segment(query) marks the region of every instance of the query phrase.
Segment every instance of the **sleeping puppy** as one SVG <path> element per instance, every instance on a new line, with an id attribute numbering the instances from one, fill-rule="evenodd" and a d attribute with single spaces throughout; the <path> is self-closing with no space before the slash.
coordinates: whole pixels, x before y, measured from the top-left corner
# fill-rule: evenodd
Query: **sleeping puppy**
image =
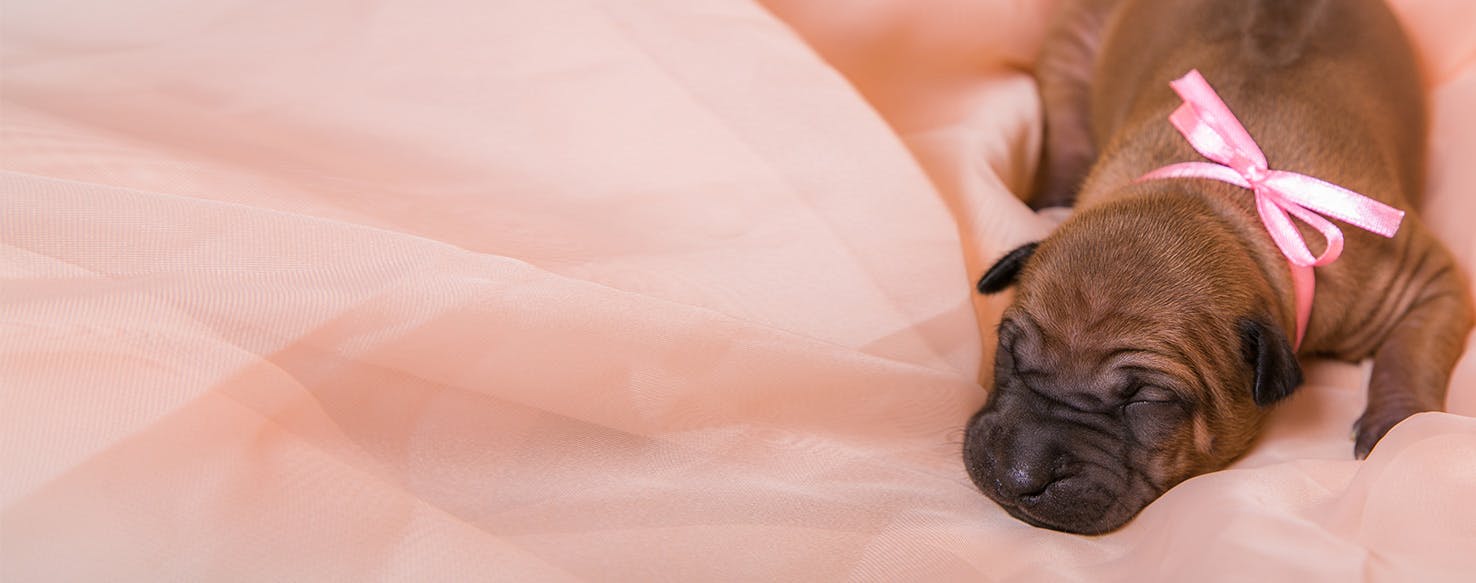
<path id="1" fill-rule="evenodd" d="M 1017 288 L 999 326 L 993 392 L 967 426 L 963 459 L 974 484 L 1013 515 L 1033 525 L 1088 535 L 1118 529 L 1164 491 L 1189 477 L 1222 468 L 1247 450 L 1272 405 L 1292 393 L 1302 381 L 1297 353 L 1351 360 L 1374 359 L 1366 410 L 1355 424 L 1355 455 L 1363 458 L 1392 426 L 1414 413 L 1442 409 L 1448 381 L 1473 321 L 1470 294 L 1448 251 L 1410 214 L 1391 239 L 1346 226 L 1343 258 L 1315 270 L 1315 300 L 1299 349 L 1293 271 L 1261 222 L 1251 190 L 1201 178 L 1137 180 L 1156 168 L 1203 159 L 1167 120 L 1180 102 L 1168 84 L 1191 70 L 1200 70 L 1266 153 L 1271 168 L 1312 175 L 1408 212 L 1422 190 L 1426 123 L 1421 82 L 1412 50 L 1390 10 L 1378 0 L 1068 0 L 1041 54 L 1038 73 L 1046 115 L 1045 151 L 1034 206 L 1077 204 L 1073 215 L 1049 237 L 1007 253 L 978 282 L 984 294 Z M 1315 254 L 1324 243 L 1318 231 L 1296 224 Z"/>

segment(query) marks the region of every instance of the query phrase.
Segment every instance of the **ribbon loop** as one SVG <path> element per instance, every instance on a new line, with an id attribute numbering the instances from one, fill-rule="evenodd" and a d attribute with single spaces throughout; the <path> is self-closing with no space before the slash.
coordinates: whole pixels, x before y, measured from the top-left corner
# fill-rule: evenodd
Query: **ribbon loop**
<path id="1" fill-rule="evenodd" d="M 1251 190 L 1255 195 L 1258 214 L 1278 248 L 1291 264 L 1297 309 L 1296 343 L 1299 347 L 1310 315 L 1314 285 L 1311 267 L 1326 265 L 1336 260 L 1343 250 L 1343 232 L 1324 215 L 1386 237 L 1393 237 L 1400 227 L 1404 212 L 1345 188 L 1299 173 L 1270 169 L 1264 153 L 1233 113 L 1197 70 L 1192 71 L 1169 84 L 1185 102 L 1170 115 L 1170 121 L 1196 151 L 1215 163 L 1187 162 L 1170 165 L 1145 174 L 1138 181 L 1169 178 L 1202 178 L 1225 182 Z M 1321 254 L 1314 256 L 1293 221 L 1294 217 L 1318 231 L 1327 245 Z"/>

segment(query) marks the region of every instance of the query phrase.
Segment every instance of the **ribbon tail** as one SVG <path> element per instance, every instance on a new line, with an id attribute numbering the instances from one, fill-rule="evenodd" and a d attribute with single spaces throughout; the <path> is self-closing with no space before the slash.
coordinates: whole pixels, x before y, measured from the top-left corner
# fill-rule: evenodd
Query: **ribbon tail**
<path id="1" fill-rule="evenodd" d="M 1296 327 L 1294 345 L 1294 350 L 1299 350 L 1307 329 L 1310 317 L 1315 289 L 1315 275 L 1312 267 L 1293 264 L 1289 264 L 1294 288 L 1294 295 L 1296 306 Z"/>
<path id="2" fill-rule="evenodd" d="M 1346 188 L 1306 175 L 1284 171 L 1272 171 L 1263 184 L 1276 192 L 1283 199 L 1301 207 L 1312 210 L 1385 237 L 1393 237 L 1400 227 L 1405 212 Z"/>
<path id="3" fill-rule="evenodd" d="M 1288 214 L 1288 210 L 1308 212 L 1299 208 L 1277 199 L 1274 193 L 1258 189 L 1256 193 L 1257 208 L 1263 222 L 1274 242 L 1288 260 L 1293 286 L 1296 315 L 1296 332 L 1294 348 L 1299 348 L 1310 317 L 1315 284 L 1313 265 L 1327 257 L 1329 251 L 1334 250 L 1330 240 L 1329 248 L 1322 257 L 1314 258 Z M 1319 216 L 1313 215 L 1335 231 L 1336 227 Z M 1337 232 L 1337 251 L 1341 251 L 1341 233 Z"/>

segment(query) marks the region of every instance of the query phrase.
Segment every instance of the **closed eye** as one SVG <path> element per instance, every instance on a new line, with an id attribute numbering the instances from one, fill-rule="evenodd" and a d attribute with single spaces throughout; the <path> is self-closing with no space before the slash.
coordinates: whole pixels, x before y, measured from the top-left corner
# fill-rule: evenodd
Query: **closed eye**
<path id="1" fill-rule="evenodd" d="M 1128 400 L 1128 404 L 1135 403 L 1176 403 L 1180 402 L 1180 398 L 1177 392 L 1168 389 L 1152 385 L 1141 385 L 1134 390 Z"/>
<path id="2" fill-rule="evenodd" d="M 1187 411 L 1182 402 L 1176 398 L 1170 399 L 1156 393 L 1144 394 L 1143 398 L 1130 401 L 1123 405 L 1121 414 L 1137 440 L 1143 443 L 1153 443 L 1163 439 L 1188 419 Z"/>
<path id="3" fill-rule="evenodd" d="M 1123 407 L 1125 411 L 1130 414 L 1134 412 L 1145 413 L 1150 413 L 1163 411 L 1167 411 L 1172 408 L 1177 408 L 1179 405 L 1177 401 L 1152 401 L 1140 400 L 1126 403 Z"/>

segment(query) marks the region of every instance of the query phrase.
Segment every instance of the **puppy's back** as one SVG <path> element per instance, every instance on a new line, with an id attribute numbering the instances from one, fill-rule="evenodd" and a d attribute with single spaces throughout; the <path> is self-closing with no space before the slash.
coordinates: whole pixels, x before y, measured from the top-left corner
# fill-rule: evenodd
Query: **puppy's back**
<path id="1" fill-rule="evenodd" d="M 1245 2 L 1248 6 L 1241 29 L 1245 53 L 1249 58 L 1258 59 L 1267 64 L 1276 65 L 1289 63 L 1297 59 L 1311 42 L 1310 38 L 1325 18 L 1322 13 L 1328 6 L 1327 0 L 1261 0 Z"/>
<path id="2" fill-rule="evenodd" d="M 1097 188 L 1109 190 L 1151 169 L 1152 161 L 1197 158 L 1165 120 L 1179 102 L 1167 84 L 1192 69 L 1199 69 L 1236 113 L 1270 158 L 1272 166 L 1318 176 L 1402 207 L 1423 189 L 1425 106 L 1420 73 L 1413 51 L 1392 11 L 1380 0 L 1122 0 L 1108 20 L 1096 66 L 1090 109 L 1092 134 L 1104 158 L 1124 157 L 1087 184 L 1081 199 L 1086 202 Z"/>

